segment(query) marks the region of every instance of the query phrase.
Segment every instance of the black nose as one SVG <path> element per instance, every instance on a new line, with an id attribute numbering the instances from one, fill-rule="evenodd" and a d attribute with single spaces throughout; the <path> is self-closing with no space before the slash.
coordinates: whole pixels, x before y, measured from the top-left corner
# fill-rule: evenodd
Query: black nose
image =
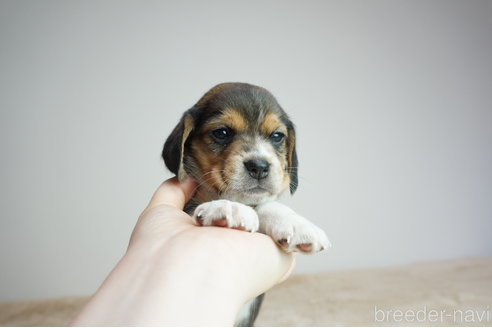
<path id="1" fill-rule="evenodd" d="M 245 166 L 248 172 L 251 177 L 259 180 L 267 177 L 269 172 L 269 164 L 267 161 L 260 159 L 253 159 L 245 162 L 244 163 Z"/>

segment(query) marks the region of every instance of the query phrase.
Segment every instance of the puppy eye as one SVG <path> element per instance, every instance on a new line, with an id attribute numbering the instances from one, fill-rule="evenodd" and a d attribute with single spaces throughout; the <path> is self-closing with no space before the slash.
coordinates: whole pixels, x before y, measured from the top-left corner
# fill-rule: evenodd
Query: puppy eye
<path id="1" fill-rule="evenodd" d="M 285 135 L 283 133 L 279 132 L 275 132 L 270 135 L 270 140 L 274 143 L 279 143 L 284 140 Z"/>
<path id="2" fill-rule="evenodd" d="M 219 143 L 227 143 L 232 137 L 232 131 L 227 128 L 218 128 L 220 129 L 216 129 L 211 132 L 212 137 Z"/>

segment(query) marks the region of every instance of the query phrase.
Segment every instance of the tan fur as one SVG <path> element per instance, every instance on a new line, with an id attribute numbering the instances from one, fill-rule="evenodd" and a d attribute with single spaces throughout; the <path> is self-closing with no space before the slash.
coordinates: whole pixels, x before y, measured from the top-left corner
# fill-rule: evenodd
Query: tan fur
<path id="1" fill-rule="evenodd" d="M 232 168 L 239 166 L 242 167 L 245 156 L 244 149 L 254 141 L 250 136 L 243 136 L 242 133 L 248 131 L 259 131 L 261 137 L 267 139 L 273 132 L 281 132 L 287 135 L 287 129 L 275 113 L 267 113 L 263 118 L 261 122 L 249 122 L 242 116 L 241 112 L 232 108 L 228 108 L 222 112 L 222 114 L 198 128 L 198 133 L 201 138 L 195 138 L 191 144 L 192 152 L 201 176 L 200 183 L 204 182 L 202 186 L 206 187 L 209 186 L 216 190 L 213 191 L 220 193 L 227 189 L 233 174 Z M 217 154 L 207 146 L 213 142 L 209 134 L 211 131 L 221 127 L 227 127 L 233 130 L 239 137 L 229 144 L 224 152 Z M 288 156 L 285 142 L 279 148 L 277 153 L 280 165 L 278 174 L 282 177 L 282 191 L 288 187 L 290 182 L 290 177 L 287 169 L 288 165 Z M 272 145 L 268 145 L 269 152 L 275 154 L 276 152 Z M 250 126 L 254 124 L 258 126 Z"/>
<path id="2" fill-rule="evenodd" d="M 183 159 L 184 143 L 185 145 L 186 140 L 193 129 L 194 125 L 194 122 L 192 117 L 190 116 L 186 116 L 188 117 L 185 117 L 183 134 L 182 139 L 180 151 L 181 151 L 181 157 L 179 158 Z M 182 164 L 182 162 L 179 167 L 178 178 L 181 182 L 185 180 L 187 175 Z"/>
<path id="3" fill-rule="evenodd" d="M 194 157 L 198 166 L 199 170 L 202 174 L 201 180 L 203 180 L 199 182 L 207 181 L 203 186 L 212 186 L 216 191 L 220 191 L 224 184 L 221 173 L 224 168 L 225 162 L 220 158 L 216 156 L 213 152 L 209 150 L 206 144 L 209 140 L 208 135 L 207 137 L 196 139 L 192 142 L 191 146 L 193 151 Z"/>
<path id="4" fill-rule="evenodd" d="M 210 122 L 209 123 L 209 130 L 213 130 L 214 128 L 218 128 L 224 126 L 226 126 L 232 129 L 238 133 L 245 131 L 248 127 L 248 124 L 241 114 L 236 110 L 232 108 L 229 108 L 224 110 L 220 116 Z"/>
<path id="5" fill-rule="evenodd" d="M 293 158 L 292 158 L 294 151 L 295 143 L 295 139 L 296 137 L 294 131 L 289 131 L 287 135 L 286 148 L 287 146 L 287 166 L 288 164 L 287 171 L 289 171 L 290 172 L 293 168 Z"/>
<path id="6" fill-rule="evenodd" d="M 287 130 L 285 126 L 281 122 L 276 114 L 270 112 L 265 115 L 262 121 L 259 126 L 260 130 L 260 133 L 265 136 L 269 136 L 273 133 L 276 132 L 281 132 L 285 134 L 287 134 Z"/>

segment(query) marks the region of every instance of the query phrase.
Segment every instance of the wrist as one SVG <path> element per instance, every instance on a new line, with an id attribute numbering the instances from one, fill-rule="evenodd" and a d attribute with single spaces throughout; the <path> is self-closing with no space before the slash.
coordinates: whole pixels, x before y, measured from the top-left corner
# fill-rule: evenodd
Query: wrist
<path id="1" fill-rule="evenodd" d="M 212 233 L 204 233 L 206 228 L 199 228 L 185 231 L 163 243 L 152 244 L 147 247 L 129 248 L 122 261 L 122 265 L 134 267 L 139 266 L 141 272 L 146 274 L 137 274 L 140 284 L 139 291 L 144 297 L 155 301 L 146 309 L 152 317 L 161 315 L 161 321 L 147 322 L 154 325 L 232 325 L 240 308 L 247 299 L 238 280 L 234 267 L 237 258 L 232 258 L 231 252 L 226 243 Z"/>
<path id="2" fill-rule="evenodd" d="M 210 258 L 220 258 L 220 253 L 210 257 L 210 245 L 218 245 L 213 242 L 205 247 L 200 242 L 207 242 L 208 237 L 187 236 L 183 238 L 172 238 L 168 241 L 159 245 L 150 243 L 144 247 L 130 247 L 84 309 L 71 325 L 95 326 L 134 326 L 183 326 L 232 326 L 237 313 L 244 302 L 233 275 L 229 275 L 225 269 Z"/>

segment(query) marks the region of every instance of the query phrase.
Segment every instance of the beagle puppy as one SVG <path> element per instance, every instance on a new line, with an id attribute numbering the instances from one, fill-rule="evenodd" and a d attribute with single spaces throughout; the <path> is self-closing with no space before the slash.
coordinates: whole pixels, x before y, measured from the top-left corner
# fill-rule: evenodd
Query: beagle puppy
<path id="1" fill-rule="evenodd" d="M 188 175 L 198 183 L 195 195 L 185 206 L 185 211 L 191 215 L 196 224 L 204 226 L 220 226 L 267 234 L 286 252 L 316 253 L 330 247 L 330 242 L 322 230 L 286 206 L 276 201 L 279 195 L 287 189 L 293 194 L 298 186 L 298 162 L 296 152 L 296 141 L 294 125 L 272 94 L 263 88 L 245 83 L 223 83 L 212 88 L 190 109 L 184 113 L 181 119 L 164 144 L 162 155 L 168 169 L 174 173 L 182 182 Z M 236 320 L 236 326 L 252 326 L 259 310 L 263 294 L 244 306 Z"/>

